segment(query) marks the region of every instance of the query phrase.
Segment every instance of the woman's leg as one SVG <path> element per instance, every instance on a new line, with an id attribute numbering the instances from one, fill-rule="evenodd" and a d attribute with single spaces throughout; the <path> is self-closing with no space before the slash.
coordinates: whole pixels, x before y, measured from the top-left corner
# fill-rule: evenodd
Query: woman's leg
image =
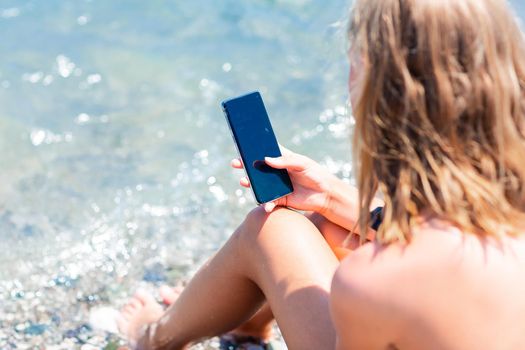
<path id="1" fill-rule="evenodd" d="M 345 240 L 346 242 L 349 234 L 351 234 L 349 230 L 338 225 L 328 220 L 323 216 L 317 213 L 308 213 L 306 216 L 317 228 L 321 233 L 328 244 L 332 249 L 339 247 L 340 248 L 346 248 L 352 250 L 356 249 L 359 245 L 359 236 L 355 234 L 352 238 L 348 243 L 350 243 L 349 246 L 344 246 Z"/>
<path id="2" fill-rule="evenodd" d="M 193 341 L 227 332 L 251 317 L 261 306 L 267 300 L 289 347 L 293 349 L 329 349 L 335 346 L 335 334 L 329 314 L 328 297 L 332 275 L 339 263 L 315 226 L 301 214 L 285 209 L 279 209 L 268 215 L 261 209 L 253 210 L 220 251 L 204 265 L 186 287 L 178 299 L 156 323 L 154 318 L 159 316 L 150 301 L 142 300 L 128 312 L 126 327 L 132 338 L 143 323 L 152 322 L 139 342 L 146 348 L 182 348 Z"/>
<path id="3" fill-rule="evenodd" d="M 259 310 L 247 321 L 243 323 L 228 333 L 235 335 L 244 336 L 250 336 L 262 339 L 264 341 L 269 341 L 272 336 L 272 329 L 274 318 L 273 313 L 268 303 L 266 301 Z"/>
<path id="4" fill-rule="evenodd" d="M 269 340 L 271 336 L 274 317 L 269 305 L 265 302 L 263 305 L 250 319 L 228 333 L 243 336 L 253 336 L 265 340 Z M 343 243 L 349 234 L 348 230 L 331 222 L 321 215 L 316 213 L 307 213 L 305 215 L 316 227 L 321 233 L 330 247 L 341 247 Z M 160 289 L 164 301 L 167 305 L 171 305 L 175 301 L 182 290 L 176 291 L 168 287 Z M 352 242 L 356 247 L 359 243 L 359 239 L 357 235 Z"/>
<path id="5" fill-rule="evenodd" d="M 268 304 L 265 302 L 261 308 L 247 321 L 236 328 L 228 332 L 227 334 L 244 337 L 253 337 L 258 338 L 264 341 L 269 341 L 272 335 L 272 326 L 274 319 L 273 314 Z M 158 290 L 164 304 L 169 306 L 175 302 L 184 288 L 180 286 L 174 287 L 163 286 Z"/>
<path id="6" fill-rule="evenodd" d="M 269 305 L 265 302 L 261 308 L 247 321 L 228 333 L 236 335 L 247 336 L 251 336 L 267 340 L 271 337 L 272 325 L 274 317 Z M 331 222 L 321 215 L 316 213 L 308 213 L 304 215 L 317 227 L 331 248 L 340 246 L 349 234 L 348 230 Z M 171 305 L 178 297 L 182 289 L 177 291 L 171 288 L 166 287 L 159 290 L 164 301 L 167 305 Z M 355 243 L 359 243 L 358 235 L 356 236 Z"/>

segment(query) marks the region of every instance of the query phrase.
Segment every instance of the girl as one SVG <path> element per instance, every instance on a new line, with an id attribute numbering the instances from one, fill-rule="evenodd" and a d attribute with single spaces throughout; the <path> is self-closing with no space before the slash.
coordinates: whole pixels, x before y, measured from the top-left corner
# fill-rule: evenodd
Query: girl
<path id="1" fill-rule="evenodd" d="M 201 269 L 166 312 L 147 295 L 136 295 L 124 309 L 121 329 L 138 349 L 181 349 L 202 338 L 228 332 L 250 318 L 265 302 L 271 310 L 290 349 L 525 349 L 521 320 L 525 320 L 525 167 L 522 162 L 525 155 L 525 41 L 507 4 L 502 0 L 356 0 L 351 16 L 349 29 L 351 70 L 349 84 L 355 120 L 354 151 L 358 192 L 331 175 L 314 161 L 289 151 L 280 158 L 266 160 L 271 167 L 289 169 L 296 191 L 290 196 L 251 212 L 224 246 Z M 379 189 L 385 201 L 381 222 L 372 243 L 365 243 L 367 235 L 361 234 L 361 246 L 352 251 L 355 243 L 348 231 L 372 234 L 369 211 L 382 204 L 373 197 Z M 307 217 L 285 207 L 316 213 Z"/>

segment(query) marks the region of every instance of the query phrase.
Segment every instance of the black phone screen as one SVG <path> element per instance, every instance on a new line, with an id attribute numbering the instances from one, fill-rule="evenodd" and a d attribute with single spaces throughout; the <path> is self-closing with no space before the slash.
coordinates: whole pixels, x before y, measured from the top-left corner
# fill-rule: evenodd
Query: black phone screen
<path id="1" fill-rule="evenodd" d="M 223 108 L 248 177 L 256 200 L 259 204 L 268 202 L 284 196 L 293 192 L 293 187 L 287 171 L 282 169 L 273 169 L 264 162 L 264 157 L 280 157 L 281 153 L 267 113 L 261 96 L 258 91 L 222 102 Z"/>

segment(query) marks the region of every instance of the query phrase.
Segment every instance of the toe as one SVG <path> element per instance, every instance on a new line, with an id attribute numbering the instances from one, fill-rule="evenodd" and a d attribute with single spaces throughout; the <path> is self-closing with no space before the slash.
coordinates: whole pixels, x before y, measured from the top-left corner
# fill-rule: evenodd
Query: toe
<path id="1" fill-rule="evenodd" d="M 170 305 L 175 302 L 178 297 L 180 293 L 180 289 L 181 288 L 177 287 L 172 288 L 167 286 L 161 286 L 159 289 L 159 293 L 161 297 L 164 304 L 169 305 Z"/>
<path id="2" fill-rule="evenodd" d="M 149 304 L 156 303 L 156 301 L 152 295 L 144 291 L 140 290 L 136 292 L 134 298 L 138 301 L 143 305 L 147 305 Z"/>
<path id="3" fill-rule="evenodd" d="M 139 300 L 135 298 L 133 299 L 129 302 L 130 307 L 137 309 L 141 308 L 143 305 L 143 303 Z"/>
<path id="4" fill-rule="evenodd" d="M 135 310 L 135 308 L 131 306 L 128 306 L 124 307 L 121 311 L 122 314 L 131 315 Z"/>
<path id="5" fill-rule="evenodd" d="M 125 315 L 123 311 L 117 318 L 117 325 L 119 332 L 123 335 L 127 337 L 128 333 L 128 325 L 129 327 L 128 316 L 130 315 Z"/>

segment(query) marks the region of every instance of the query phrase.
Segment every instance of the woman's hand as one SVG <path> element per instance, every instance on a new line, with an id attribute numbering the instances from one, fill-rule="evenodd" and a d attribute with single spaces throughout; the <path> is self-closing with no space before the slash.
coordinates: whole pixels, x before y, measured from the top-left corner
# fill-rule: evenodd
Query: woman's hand
<path id="1" fill-rule="evenodd" d="M 336 178 L 326 169 L 316 162 L 306 156 L 295 153 L 281 146 L 282 157 L 273 158 L 266 157 L 264 162 L 273 168 L 280 169 L 287 169 L 289 174 L 294 188 L 294 192 L 282 198 L 264 204 L 264 208 L 267 212 L 271 212 L 276 206 L 285 206 L 304 211 L 314 211 L 323 214 L 328 208 L 330 204 L 331 188 L 333 183 Z M 231 164 L 233 168 L 242 169 L 243 165 L 240 159 L 234 159 Z M 248 178 L 244 177 L 240 179 L 240 184 L 245 187 L 251 187 Z"/>

